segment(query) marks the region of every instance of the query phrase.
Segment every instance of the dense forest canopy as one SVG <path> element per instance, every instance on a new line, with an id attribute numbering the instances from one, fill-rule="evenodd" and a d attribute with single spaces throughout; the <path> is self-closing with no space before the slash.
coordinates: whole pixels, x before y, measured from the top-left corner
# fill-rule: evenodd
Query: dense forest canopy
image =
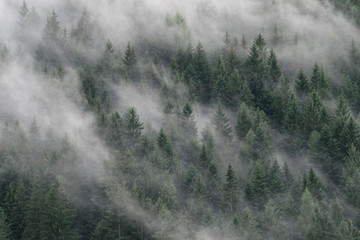
<path id="1" fill-rule="evenodd" d="M 98 240 L 129 239 L 195 239 L 199 240 L 230 239 L 360 239 L 360 51 L 360 6 L 358 1 L 295 0 L 199 1 L 113 1 L 3 0 L 0 6 L 0 240 L 60 239 Z"/>

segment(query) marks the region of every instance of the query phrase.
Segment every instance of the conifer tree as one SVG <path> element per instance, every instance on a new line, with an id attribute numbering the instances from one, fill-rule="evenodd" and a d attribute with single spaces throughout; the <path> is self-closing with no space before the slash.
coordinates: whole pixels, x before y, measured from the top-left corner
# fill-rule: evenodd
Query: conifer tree
<path id="1" fill-rule="evenodd" d="M 142 130 L 144 129 L 143 124 L 140 120 L 135 108 L 133 107 L 128 109 L 124 116 L 124 121 L 125 133 L 128 139 L 127 140 L 131 143 L 129 144 L 134 144 L 138 141 L 139 141 L 142 134 Z"/>
<path id="2" fill-rule="evenodd" d="M 45 202 L 44 198 L 45 194 L 44 187 L 42 179 L 37 178 L 34 183 L 32 187 L 32 191 L 31 192 L 29 201 L 25 211 L 25 226 L 23 238 L 24 239 L 34 240 L 41 239 L 41 227 L 42 229 L 41 222 L 43 217 L 44 209 L 44 202 Z"/>
<path id="3" fill-rule="evenodd" d="M 60 42 L 61 32 L 61 28 L 59 20 L 58 22 L 58 17 L 55 12 L 54 10 L 53 10 L 50 17 L 47 18 L 47 22 L 45 27 L 43 31 L 43 37 L 46 41 L 55 43 L 59 43 Z"/>
<path id="4" fill-rule="evenodd" d="M 318 176 L 315 172 L 313 168 L 314 167 L 311 167 L 307 176 L 306 186 L 305 186 L 315 199 L 321 200 L 324 196 L 324 193 L 325 187 Z"/>
<path id="5" fill-rule="evenodd" d="M 10 236 L 11 233 L 9 225 L 8 225 L 6 216 L 1 207 L 0 210 L 0 239 L 5 240 L 11 240 L 12 238 Z"/>
<path id="6" fill-rule="evenodd" d="M 283 169 L 282 170 L 284 174 L 284 178 L 285 188 L 288 189 L 294 184 L 294 179 L 292 174 L 288 165 L 288 163 L 286 160 L 283 166 Z"/>
<path id="7" fill-rule="evenodd" d="M 60 189 L 59 182 L 55 181 L 45 196 L 42 215 L 40 222 L 40 233 L 41 239 L 47 240 L 56 239 L 56 240 L 65 239 L 74 240 L 79 238 L 78 234 L 73 225 L 74 213 L 71 208 L 70 203 L 66 196 Z"/>
<path id="8" fill-rule="evenodd" d="M 306 238 L 309 233 L 312 229 L 314 222 L 313 224 L 313 220 L 315 217 L 315 210 L 318 206 L 316 200 L 313 199 L 312 194 L 308 191 L 307 187 L 301 197 L 300 216 L 299 214 L 298 221 L 299 225 L 301 229 L 301 234 L 303 238 Z"/>
<path id="9" fill-rule="evenodd" d="M 240 75 L 239 71 L 236 68 L 233 73 L 230 76 L 230 81 L 231 85 L 230 86 L 232 90 L 234 96 L 233 97 L 232 96 L 233 100 L 232 106 L 235 107 L 239 105 L 241 103 L 245 103 L 246 105 L 250 106 L 254 103 L 252 102 L 254 98 L 254 97 L 250 90 L 248 82 L 243 78 Z"/>
<path id="10" fill-rule="evenodd" d="M 122 135 L 123 135 L 121 127 L 122 127 L 122 119 L 118 112 L 116 112 L 112 114 L 108 120 L 106 128 L 106 132 L 105 136 L 107 143 L 115 149 L 118 150 L 121 148 L 122 144 Z"/>
<path id="11" fill-rule="evenodd" d="M 268 64 L 269 68 L 270 79 L 275 83 L 277 83 L 279 80 L 282 73 L 281 70 L 280 66 L 279 66 L 275 52 L 271 48 L 268 60 Z"/>
<path id="12" fill-rule="evenodd" d="M 304 69 L 300 69 L 299 74 L 298 72 L 297 79 L 295 81 L 295 87 L 297 92 L 299 96 L 304 96 L 308 94 L 310 90 L 310 85 L 308 80 L 303 70 Z"/>
<path id="13" fill-rule="evenodd" d="M 134 80 L 135 75 L 136 71 L 135 66 L 137 61 L 135 51 L 133 47 L 133 46 L 130 45 L 130 42 L 128 42 L 128 44 L 124 54 L 125 54 L 124 58 L 122 60 L 125 66 L 125 70 L 127 75 L 130 79 Z"/>
<path id="14" fill-rule="evenodd" d="M 197 78 L 195 81 L 196 81 L 195 86 L 198 87 L 196 91 L 201 101 L 205 103 L 209 103 L 211 99 L 211 95 L 210 94 L 212 89 L 211 72 L 207 56 L 205 51 L 201 43 L 199 43 L 196 48 L 194 52 L 192 60 L 192 64 L 195 70 Z"/>
<path id="15" fill-rule="evenodd" d="M 259 160 L 255 162 L 255 163 L 250 170 L 250 175 L 248 179 L 248 181 L 245 188 L 246 197 L 256 206 L 260 209 L 265 204 L 267 200 L 269 195 L 269 191 L 267 174 L 265 161 Z"/>
<path id="16" fill-rule="evenodd" d="M 242 103 L 238 112 L 237 116 L 237 120 L 235 128 L 236 130 L 237 135 L 240 140 L 244 138 L 248 132 L 252 127 L 252 120 L 249 109 L 245 103 Z"/>
<path id="17" fill-rule="evenodd" d="M 92 39 L 92 35 L 93 27 L 91 23 L 90 15 L 87 9 L 85 8 L 82 12 L 80 17 L 75 28 L 71 31 L 71 37 L 75 39 L 77 42 L 82 44 L 85 46 L 89 46 L 90 43 Z"/>
<path id="18" fill-rule="evenodd" d="M 237 182 L 234 171 L 232 167 L 231 163 L 229 163 L 226 175 L 226 182 L 224 188 L 225 193 L 226 203 L 229 207 L 229 211 L 231 216 L 233 215 L 236 204 L 237 198 Z"/>
<path id="19" fill-rule="evenodd" d="M 275 193 L 282 192 L 284 189 L 285 185 L 283 175 L 283 173 L 276 159 L 271 163 L 270 170 L 268 174 L 268 181 L 269 189 L 271 193 Z"/>
<path id="20" fill-rule="evenodd" d="M 164 128 L 161 128 L 158 136 L 157 139 L 158 146 L 161 151 L 165 154 L 165 156 L 172 159 L 174 156 L 174 151 L 172 146 L 168 138 L 163 129 Z"/>
<path id="21" fill-rule="evenodd" d="M 11 237 L 14 239 L 21 239 L 22 236 L 24 231 L 25 226 L 25 218 L 24 220 L 26 204 L 27 202 L 26 189 L 22 180 L 23 179 L 19 179 L 17 185 L 16 183 L 16 188 L 11 206 L 10 213 L 7 217 L 8 219 L 8 224 L 11 230 Z"/>
<path id="22" fill-rule="evenodd" d="M 232 139 L 232 134 L 231 136 L 232 130 L 230 126 L 229 121 L 229 120 L 223 109 L 221 102 L 219 101 L 217 105 L 217 107 L 216 111 L 212 120 L 212 122 L 215 127 L 215 128 L 222 137 L 224 137 L 225 141 L 231 141 Z"/>
<path id="23" fill-rule="evenodd" d="M 302 111 L 294 95 L 291 95 L 290 101 L 288 103 L 285 111 L 285 115 L 283 121 L 283 129 L 288 132 L 291 133 L 295 133 L 295 134 L 299 133 L 302 129 L 303 118 Z"/>

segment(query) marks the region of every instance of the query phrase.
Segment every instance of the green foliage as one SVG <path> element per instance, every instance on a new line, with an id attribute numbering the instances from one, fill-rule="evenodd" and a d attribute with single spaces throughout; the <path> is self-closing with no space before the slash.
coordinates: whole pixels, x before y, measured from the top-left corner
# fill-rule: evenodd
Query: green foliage
<path id="1" fill-rule="evenodd" d="M 139 142 L 142 135 L 142 130 L 144 129 L 143 124 L 140 120 L 139 116 L 136 111 L 137 110 L 133 107 L 128 109 L 126 113 L 124 115 L 124 124 L 125 130 L 126 140 L 131 143 L 135 143 Z"/>
<path id="2" fill-rule="evenodd" d="M 223 109 L 221 102 L 219 101 L 217 105 L 216 112 L 215 112 L 213 117 L 212 122 L 215 128 L 215 129 L 225 141 L 226 142 L 231 141 L 232 139 L 232 130 L 230 126 L 229 119 Z"/>
<path id="3" fill-rule="evenodd" d="M 237 116 L 237 120 L 235 128 L 236 130 L 237 135 L 240 140 L 244 138 L 248 132 L 252 127 L 252 118 L 250 114 L 250 110 L 249 109 L 245 103 L 242 103 L 238 112 Z"/>
<path id="4" fill-rule="evenodd" d="M 299 96 L 306 96 L 310 91 L 310 85 L 309 81 L 306 76 L 303 70 L 301 68 L 298 74 L 295 83 L 296 90 Z"/>
<path id="5" fill-rule="evenodd" d="M 234 171 L 232 167 L 231 163 L 229 163 L 227 172 L 226 173 L 226 182 L 224 187 L 226 203 L 229 207 L 229 211 L 230 215 L 233 215 L 233 213 L 236 208 L 235 209 L 237 198 L 237 182 Z"/>
<path id="6" fill-rule="evenodd" d="M 10 240 L 11 239 L 10 236 L 11 233 L 9 225 L 8 225 L 6 216 L 3 210 L 0 207 L 0 239 L 6 240 Z"/>

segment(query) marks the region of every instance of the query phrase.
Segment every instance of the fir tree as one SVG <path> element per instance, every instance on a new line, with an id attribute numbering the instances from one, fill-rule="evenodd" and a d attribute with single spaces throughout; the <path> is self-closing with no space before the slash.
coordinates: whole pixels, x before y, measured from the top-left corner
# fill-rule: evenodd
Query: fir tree
<path id="1" fill-rule="evenodd" d="M 105 136 L 107 143 L 115 149 L 119 150 L 121 148 L 122 144 L 122 134 L 123 136 L 122 127 L 122 121 L 123 121 L 119 113 L 115 112 L 110 117 L 107 123 Z"/>
<path id="2" fill-rule="evenodd" d="M 229 163 L 228 168 L 226 175 L 226 182 L 224 187 L 226 202 L 229 207 L 229 211 L 231 216 L 233 215 L 236 204 L 237 197 L 237 193 L 236 189 L 237 185 L 237 182 L 234 171 L 232 167 L 231 163 Z"/>
<path id="3" fill-rule="evenodd" d="M 238 112 L 237 116 L 237 120 L 235 128 L 238 138 L 241 140 L 245 137 L 248 132 L 252 127 L 252 120 L 249 109 L 246 105 L 245 103 L 242 103 Z"/>
<path id="4" fill-rule="evenodd" d="M 216 111 L 212 120 L 213 125 L 214 125 L 216 130 L 220 133 L 223 138 L 224 136 L 225 141 L 231 141 L 232 137 L 231 132 L 232 134 L 232 130 L 229 123 L 229 120 L 222 107 L 222 105 L 220 101 L 219 101 L 217 105 L 217 107 Z"/>
<path id="5" fill-rule="evenodd" d="M 128 109 L 124 116 L 124 121 L 125 133 L 128 139 L 127 140 L 132 144 L 136 143 L 136 141 L 139 141 L 141 136 L 142 136 L 142 130 L 144 129 L 143 124 L 140 120 L 135 108 L 133 107 Z"/>
<path id="6" fill-rule="evenodd" d="M 310 85 L 308 80 L 303 70 L 301 68 L 297 76 L 297 79 L 295 81 L 295 87 L 297 92 L 299 96 L 304 96 L 308 94 L 310 90 Z"/>
<path id="7" fill-rule="evenodd" d="M 52 42 L 59 43 L 60 39 L 61 30 L 60 23 L 58 20 L 58 16 L 56 14 L 54 10 L 53 10 L 50 17 L 47 18 L 47 22 L 44 30 L 43 31 L 43 38 L 47 41 Z"/>
<path id="8" fill-rule="evenodd" d="M 277 83 L 279 80 L 282 73 L 281 70 L 280 66 L 279 66 L 275 52 L 271 48 L 270 53 L 268 60 L 269 72 L 271 80 L 275 83 Z"/>
<path id="9" fill-rule="evenodd" d="M 0 239 L 5 240 L 11 240 L 12 238 L 10 236 L 11 233 L 9 225 L 8 225 L 6 216 L 1 207 L 0 210 Z"/>
<path id="10" fill-rule="evenodd" d="M 40 233 L 41 239 L 47 240 L 54 239 L 58 240 L 63 239 L 80 239 L 73 225 L 74 213 L 71 208 L 70 203 L 66 196 L 60 189 L 59 182 L 55 181 L 52 186 L 47 193 L 44 200 L 44 208 L 40 222 Z"/>

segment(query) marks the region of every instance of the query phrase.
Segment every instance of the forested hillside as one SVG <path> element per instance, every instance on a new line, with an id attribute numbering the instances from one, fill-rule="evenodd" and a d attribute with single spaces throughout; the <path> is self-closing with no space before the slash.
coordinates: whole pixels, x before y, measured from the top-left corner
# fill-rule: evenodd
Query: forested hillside
<path id="1" fill-rule="evenodd" d="M 360 6 L 358 1 L 279 0 L 213 1 L 131 1 L 41 0 L 15 1 L 3 0 L 0 4 L 0 240 L 101 240 L 146 239 L 151 240 L 280 239 L 360 239 Z"/>

